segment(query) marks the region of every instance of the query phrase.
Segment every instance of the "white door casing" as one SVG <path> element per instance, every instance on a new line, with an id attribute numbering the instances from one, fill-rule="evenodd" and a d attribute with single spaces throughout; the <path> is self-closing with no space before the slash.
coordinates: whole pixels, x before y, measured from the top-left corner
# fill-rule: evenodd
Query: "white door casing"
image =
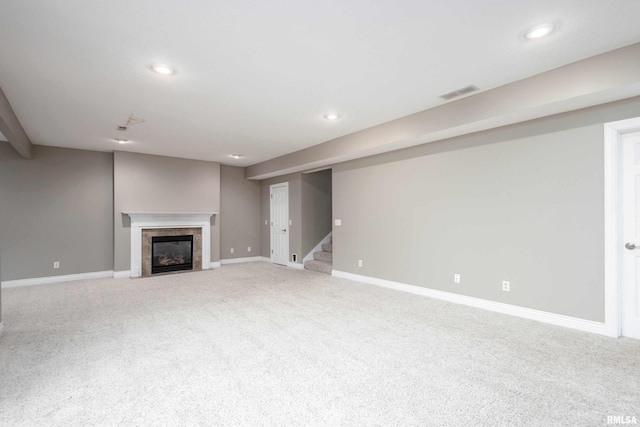
<path id="1" fill-rule="evenodd" d="M 640 131 L 628 134 L 622 135 L 623 160 L 622 165 L 623 169 L 622 180 L 622 239 L 625 244 L 625 248 L 622 258 L 622 283 L 620 295 L 621 321 L 621 332 L 623 336 L 631 337 L 640 339 L 640 198 Z"/>
<path id="2" fill-rule="evenodd" d="M 289 223 L 288 182 L 272 185 L 270 185 L 270 217 L 271 231 L 271 259 L 272 263 L 288 266 L 289 254 Z"/>

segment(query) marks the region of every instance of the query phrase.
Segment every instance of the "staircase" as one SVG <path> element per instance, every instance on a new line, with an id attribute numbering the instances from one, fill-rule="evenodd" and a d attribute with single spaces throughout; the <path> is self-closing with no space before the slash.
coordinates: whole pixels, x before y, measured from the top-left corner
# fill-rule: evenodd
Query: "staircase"
<path id="1" fill-rule="evenodd" d="M 304 268 L 307 269 L 327 274 L 331 274 L 332 268 L 332 236 L 330 239 L 330 243 L 324 244 L 322 246 L 322 251 L 314 252 L 313 255 L 314 260 L 304 261 Z"/>

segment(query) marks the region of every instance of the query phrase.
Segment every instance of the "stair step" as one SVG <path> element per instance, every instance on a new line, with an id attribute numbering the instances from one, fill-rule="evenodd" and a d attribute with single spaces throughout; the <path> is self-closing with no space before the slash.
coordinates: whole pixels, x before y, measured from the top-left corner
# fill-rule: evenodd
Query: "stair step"
<path id="1" fill-rule="evenodd" d="M 332 247 L 333 247 L 332 243 L 327 243 L 329 244 L 323 244 L 322 247 L 323 252 L 328 252 L 332 253 L 333 252 Z"/>
<path id="2" fill-rule="evenodd" d="M 332 268 L 332 264 L 326 262 L 315 260 L 311 260 L 309 261 L 305 261 L 304 264 L 305 269 L 316 271 L 321 273 L 330 274 L 331 274 Z"/>
<path id="3" fill-rule="evenodd" d="M 332 253 L 330 252 L 314 252 L 313 255 L 314 260 L 323 261 L 328 263 L 332 263 Z"/>

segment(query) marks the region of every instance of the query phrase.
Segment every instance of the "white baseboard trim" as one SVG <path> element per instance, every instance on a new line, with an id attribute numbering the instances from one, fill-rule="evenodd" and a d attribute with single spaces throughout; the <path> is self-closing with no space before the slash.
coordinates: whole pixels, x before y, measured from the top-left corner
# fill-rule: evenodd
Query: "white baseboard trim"
<path id="1" fill-rule="evenodd" d="M 336 277 L 343 278 L 359 282 L 407 292 L 446 301 L 514 316 L 578 330 L 609 336 L 613 336 L 603 323 L 576 318 L 508 304 L 442 291 L 396 282 L 334 270 L 331 274 Z"/>
<path id="2" fill-rule="evenodd" d="M 263 261 L 263 257 L 258 256 L 256 257 L 232 258 L 233 259 L 223 259 L 220 261 L 221 265 L 230 264 L 242 263 L 251 262 Z"/>
<path id="3" fill-rule="evenodd" d="M 110 278 L 114 277 L 114 271 L 105 271 L 85 273 L 65 275 L 35 278 L 14 280 L 5 281 L 1 282 L 1 287 L 6 288 L 35 285 L 59 283 L 82 280 L 104 278 Z"/>
<path id="4" fill-rule="evenodd" d="M 115 271 L 113 274 L 113 278 L 130 278 L 131 276 L 131 271 L 129 270 L 125 270 L 127 271 Z"/>
<path id="5" fill-rule="evenodd" d="M 210 264 L 210 269 L 217 268 L 219 268 L 221 266 L 221 262 L 219 261 L 211 261 Z"/>
<path id="6" fill-rule="evenodd" d="M 317 244 L 303 259 L 303 263 L 305 261 L 313 260 L 313 253 L 322 251 L 322 245 L 330 242 L 332 234 L 332 230 L 328 235 Z"/>
<path id="7" fill-rule="evenodd" d="M 223 259 L 217 263 L 211 262 L 211 266 L 212 268 L 227 264 L 233 264 L 249 262 L 263 262 L 272 263 L 272 259 L 269 257 L 258 256 L 256 257 L 232 258 L 233 259 Z M 297 268 L 300 269 L 304 269 L 303 264 L 288 262 L 287 267 Z"/>

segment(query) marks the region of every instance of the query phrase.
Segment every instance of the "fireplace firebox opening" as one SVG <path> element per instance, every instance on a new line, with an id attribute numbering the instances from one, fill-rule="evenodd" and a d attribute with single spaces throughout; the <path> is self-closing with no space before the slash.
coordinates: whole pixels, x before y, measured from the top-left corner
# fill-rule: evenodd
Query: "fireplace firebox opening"
<path id="1" fill-rule="evenodd" d="M 174 271 L 193 270 L 193 235 L 183 235 L 181 236 L 152 236 L 152 274 L 162 273 Z"/>

